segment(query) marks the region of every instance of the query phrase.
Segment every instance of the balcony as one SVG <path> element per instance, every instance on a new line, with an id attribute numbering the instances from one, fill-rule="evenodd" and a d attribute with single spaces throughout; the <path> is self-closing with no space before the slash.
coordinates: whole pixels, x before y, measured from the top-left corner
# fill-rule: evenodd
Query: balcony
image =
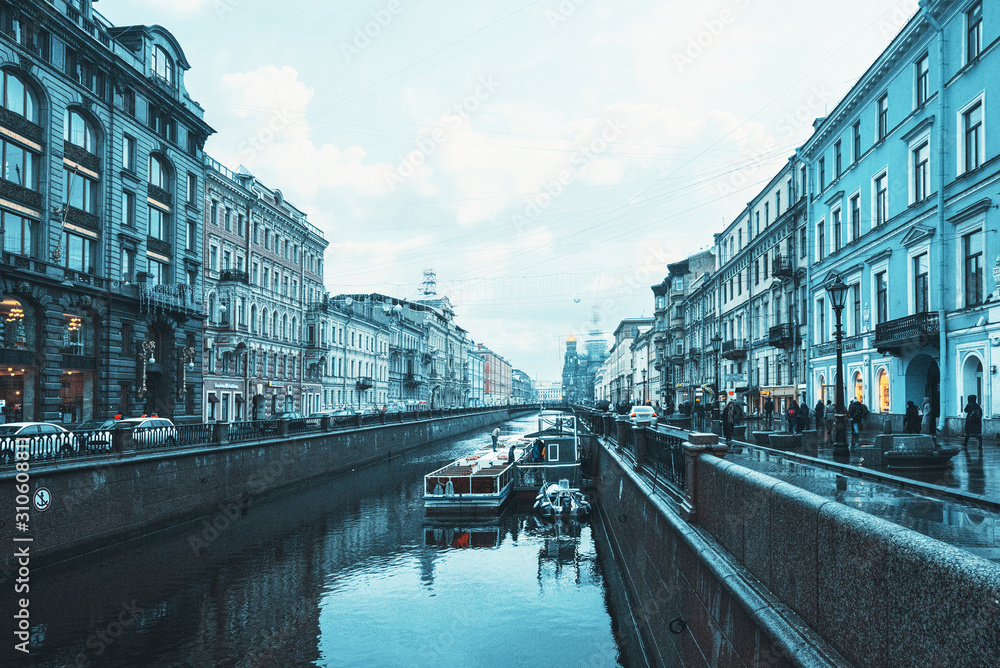
<path id="1" fill-rule="evenodd" d="M 701 354 L 700 349 L 693 347 L 688 350 L 688 355 L 690 359 L 695 360 L 699 359 Z"/>
<path id="2" fill-rule="evenodd" d="M 936 313 L 929 313 L 925 312 L 890 321 L 876 325 L 875 337 L 872 345 L 877 349 L 880 354 L 900 355 L 903 348 L 910 347 L 918 347 L 930 345 L 937 346 L 939 342 L 939 321 Z"/>
<path id="3" fill-rule="evenodd" d="M 728 340 L 723 342 L 721 354 L 723 358 L 733 360 L 746 358 L 747 354 L 747 345 L 745 341 Z"/>
<path id="4" fill-rule="evenodd" d="M 418 376 L 412 373 L 404 374 L 403 380 L 404 384 L 408 386 L 418 386 L 423 384 L 424 380 Z"/>
<path id="5" fill-rule="evenodd" d="M 792 323 L 785 323 L 770 327 L 769 331 L 768 340 L 769 345 L 780 348 L 784 348 L 792 344 L 794 337 L 794 329 Z"/>
<path id="6" fill-rule="evenodd" d="M 246 271 L 227 269 L 220 272 L 220 282 L 238 282 L 246 284 L 249 284 L 249 276 Z"/>
<path id="7" fill-rule="evenodd" d="M 774 256 L 772 264 L 772 273 L 775 278 L 792 278 L 796 268 L 790 257 L 786 255 L 779 255 Z"/>
<path id="8" fill-rule="evenodd" d="M 369 389 L 373 387 L 374 383 L 373 379 L 370 377 L 359 377 L 356 382 L 356 390 L 363 391 Z"/>

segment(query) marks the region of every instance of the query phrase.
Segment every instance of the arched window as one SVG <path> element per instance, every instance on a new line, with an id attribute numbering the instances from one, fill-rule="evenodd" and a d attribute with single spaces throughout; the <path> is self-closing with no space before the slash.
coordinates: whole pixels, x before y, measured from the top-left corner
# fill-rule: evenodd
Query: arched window
<path id="1" fill-rule="evenodd" d="M 281 332 L 281 336 L 283 340 L 288 341 L 288 319 L 287 314 L 282 316 Z"/>
<path id="2" fill-rule="evenodd" d="M 864 403 L 864 385 L 861 373 L 859 372 L 855 372 L 854 377 L 854 395 L 856 400 L 861 403 Z"/>
<path id="3" fill-rule="evenodd" d="M 268 313 L 265 307 L 262 311 L 261 326 L 261 335 L 265 337 L 268 335 L 268 326 L 269 322 L 268 317 Z"/>
<path id="4" fill-rule="evenodd" d="M 36 340 L 35 320 L 33 310 L 24 306 L 20 301 L 12 297 L 4 297 L 0 303 L 0 348 L 5 348 L 23 350 L 36 350 Z M 15 370 L 10 373 L 17 373 Z"/>
<path id="5" fill-rule="evenodd" d="M 216 321 L 215 297 L 214 293 L 209 295 L 208 304 L 208 318 L 210 323 L 215 323 Z"/>
<path id="6" fill-rule="evenodd" d="M 2 76 L 2 103 L 4 108 L 36 124 L 40 124 L 40 110 L 37 96 L 31 88 L 17 75 L 4 69 Z"/>
<path id="7" fill-rule="evenodd" d="M 149 183 L 164 190 L 169 190 L 170 184 L 170 172 L 169 163 L 164 159 L 152 153 L 149 157 Z"/>
<path id="8" fill-rule="evenodd" d="M 65 116 L 64 140 L 93 154 L 98 153 L 97 139 L 97 135 L 93 124 L 76 109 L 67 108 Z"/>
<path id="9" fill-rule="evenodd" d="M 152 63 L 154 75 L 168 84 L 172 84 L 173 74 L 173 61 L 163 48 L 156 46 L 153 50 L 153 59 Z"/>
<path id="10" fill-rule="evenodd" d="M 291 328 L 290 333 L 291 339 L 294 343 L 298 339 L 297 334 L 297 319 L 293 316 L 291 323 Z"/>
<path id="11" fill-rule="evenodd" d="M 879 412 L 886 413 L 890 411 L 890 395 L 889 376 L 885 368 L 881 368 L 877 373 L 878 401 L 878 408 Z"/>
<path id="12" fill-rule="evenodd" d="M 271 334 L 272 338 L 278 339 L 280 334 L 279 325 L 279 315 L 276 311 L 273 315 L 272 328 Z"/>

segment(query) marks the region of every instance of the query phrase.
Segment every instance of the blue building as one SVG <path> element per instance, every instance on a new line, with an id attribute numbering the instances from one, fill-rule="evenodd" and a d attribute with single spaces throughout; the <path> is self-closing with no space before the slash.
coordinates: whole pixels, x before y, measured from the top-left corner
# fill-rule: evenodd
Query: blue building
<path id="1" fill-rule="evenodd" d="M 798 154 L 809 170 L 808 233 L 810 268 L 808 280 L 810 304 L 808 380 L 812 400 L 832 398 L 835 379 L 834 317 L 824 285 L 836 274 L 850 287 L 843 315 L 846 398 L 860 398 L 873 412 L 903 414 L 907 402 L 930 397 L 939 420 L 960 417 L 966 394 L 978 395 L 988 418 L 1000 414 L 1000 392 L 996 388 L 996 369 L 1000 359 L 1000 306 L 996 282 L 1000 273 L 1000 211 L 1000 115 L 986 110 L 1000 90 L 1000 4 L 979 1 L 923 0 L 917 13 L 826 118 L 817 121 L 814 133 Z M 997 258 L 990 278 L 990 258 Z"/>

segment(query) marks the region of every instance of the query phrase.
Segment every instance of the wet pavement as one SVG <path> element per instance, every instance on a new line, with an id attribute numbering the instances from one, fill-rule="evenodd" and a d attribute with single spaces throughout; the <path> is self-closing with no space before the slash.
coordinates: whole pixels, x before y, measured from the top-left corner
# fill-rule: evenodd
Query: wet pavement
<path id="1" fill-rule="evenodd" d="M 734 462 L 814 493 L 908 528 L 993 561 L 1000 562 L 1000 447 L 995 441 L 985 442 L 981 452 L 976 444 L 956 455 L 950 469 L 923 472 L 903 471 L 881 467 L 865 469 L 858 458 L 853 457 L 850 465 L 834 470 L 828 462 L 834 462 L 832 444 L 820 445 L 817 463 L 790 453 L 743 444 L 742 452 L 731 452 L 725 457 Z M 907 480 L 945 487 L 960 494 L 946 495 L 932 487 L 906 484 Z M 985 504 L 963 500 L 961 494 L 978 495 L 992 502 Z M 884 479 L 874 479 L 865 475 L 869 470 L 890 475 Z M 962 439 L 942 438 L 938 442 L 948 445 L 961 445 Z M 905 478 L 895 483 L 891 477 Z"/>

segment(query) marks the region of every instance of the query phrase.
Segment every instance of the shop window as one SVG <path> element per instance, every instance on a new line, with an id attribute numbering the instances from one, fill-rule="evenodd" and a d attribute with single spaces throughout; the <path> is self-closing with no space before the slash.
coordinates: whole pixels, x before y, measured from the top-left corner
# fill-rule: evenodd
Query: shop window
<path id="1" fill-rule="evenodd" d="M 73 314 L 63 313 L 64 320 L 62 331 L 62 350 L 72 354 L 90 356 L 94 354 L 94 344 L 95 334 L 89 320 L 81 314 Z"/>
<path id="2" fill-rule="evenodd" d="M 856 372 L 854 375 L 854 396 L 857 401 L 864 404 L 864 386 L 862 377 L 860 373 Z"/>
<path id="3" fill-rule="evenodd" d="M 878 412 L 887 413 L 890 411 L 890 396 L 889 375 L 885 369 L 880 369 L 877 375 L 878 397 Z"/>

